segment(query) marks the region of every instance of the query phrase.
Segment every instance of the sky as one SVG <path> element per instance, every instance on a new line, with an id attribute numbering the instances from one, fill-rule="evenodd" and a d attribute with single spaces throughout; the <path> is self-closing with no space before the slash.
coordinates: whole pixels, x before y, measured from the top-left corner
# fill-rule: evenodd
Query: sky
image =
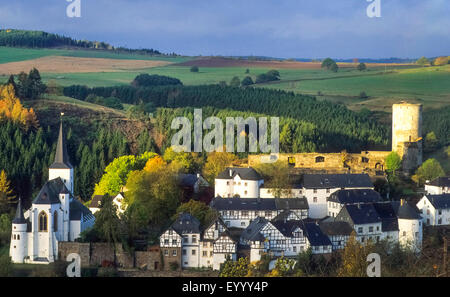
<path id="1" fill-rule="evenodd" d="M 265 56 L 284 58 L 382 58 L 397 57 L 402 58 L 433 57 L 450 54 L 450 0 L 381 0 L 381 18 L 368 18 L 366 10 L 371 3 L 366 0 L 184 0 L 81 0 L 81 18 L 69 18 L 65 13 L 70 0 L 0 0 L 0 28 L 39 30 L 61 34 L 77 39 L 104 41 L 113 45 L 134 48 L 152 48 L 167 53 L 173 52 L 184 55 Z"/>

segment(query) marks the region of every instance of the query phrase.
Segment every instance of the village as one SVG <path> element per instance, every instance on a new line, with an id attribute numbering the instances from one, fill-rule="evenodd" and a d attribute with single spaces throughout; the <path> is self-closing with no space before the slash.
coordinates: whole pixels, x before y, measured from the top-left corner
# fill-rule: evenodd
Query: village
<path id="1" fill-rule="evenodd" d="M 247 166 L 225 168 L 214 179 L 214 194 L 208 206 L 217 214 L 207 225 L 201 224 L 199 219 L 187 212 L 180 213 L 170 226 L 159 237 L 159 243 L 131 256 L 122 251 L 123 260 L 105 244 L 100 249 L 97 243 L 77 243 L 81 233 L 94 225 L 96 213 L 102 210 L 103 195 L 95 195 L 88 208 L 73 196 L 74 170 L 68 157 L 63 125 L 61 121 L 54 163 L 49 167 L 49 180 L 34 199 L 30 209 L 23 209 L 20 199 L 12 225 L 10 255 L 13 263 L 46 264 L 66 258 L 69 253 L 81 253 L 82 265 L 100 264 L 107 260 L 120 262 L 122 267 L 135 267 L 153 271 L 204 268 L 218 271 L 227 262 L 246 258 L 252 263 L 260 261 L 264 255 L 269 255 L 274 263 L 279 258 L 295 259 L 300 254 L 309 250 L 312 254 L 327 257 L 344 249 L 352 236 L 361 244 L 384 241 L 397 243 L 403 248 L 417 253 L 421 252 L 425 226 L 435 227 L 450 225 L 450 177 L 440 177 L 434 180 L 426 181 L 422 198 L 416 203 L 402 199 L 397 201 L 385 200 L 375 189 L 376 181 L 384 178 L 385 158 L 391 152 L 361 152 L 336 163 L 334 154 L 274 155 L 250 155 Z M 393 106 L 393 148 L 403 159 L 402 174 L 407 174 L 422 164 L 421 105 L 402 102 Z M 271 188 L 253 167 L 267 158 L 281 160 L 294 169 L 299 167 L 298 174 L 289 175 L 289 188 Z M 180 174 L 178 184 L 194 193 L 212 186 L 199 174 Z M 111 198 L 118 215 L 122 214 L 127 208 L 124 191 Z"/>

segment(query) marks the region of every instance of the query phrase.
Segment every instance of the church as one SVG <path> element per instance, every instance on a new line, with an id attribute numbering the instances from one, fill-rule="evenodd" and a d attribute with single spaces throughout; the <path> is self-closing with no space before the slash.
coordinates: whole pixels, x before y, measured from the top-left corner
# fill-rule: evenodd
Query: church
<path id="1" fill-rule="evenodd" d="M 69 160 L 63 130 L 63 125 L 61 121 L 54 163 L 49 168 L 49 179 L 34 199 L 30 209 L 23 211 L 21 199 L 19 201 L 15 217 L 12 223 L 12 230 L 10 250 L 10 256 L 13 263 L 48 264 L 58 259 L 58 242 L 73 241 L 79 237 L 80 233 L 94 225 L 95 218 L 88 208 L 87 208 L 73 196 L 74 182 L 74 169 Z"/>

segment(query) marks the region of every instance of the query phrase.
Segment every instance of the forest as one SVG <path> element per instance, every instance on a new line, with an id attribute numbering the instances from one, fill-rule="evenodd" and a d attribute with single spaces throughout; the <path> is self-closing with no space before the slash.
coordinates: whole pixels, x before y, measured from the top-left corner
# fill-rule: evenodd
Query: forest
<path id="1" fill-rule="evenodd" d="M 129 104 L 151 103 L 156 107 L 178 108 L 191 107 L 204 108 L 208 106 L 217 109 L 228 109 L 243 112 L 244 114 L 252 112 L 272 116 L 282 117 L 310 123 L 316 127 L 323 144 L 316 147 L 320 151 L 340 151 L 345 149 L 350 152 L 365 149 L 382 149 L 388 147 L 389 131 L 386 127 L 367 117 L 349 110 L 345 106 L 323 101 L 317 101 L 315 97 L 274 90 L 249 88 L 240 88 L 216 85 L 204 85 L 200 86 L 166 86 L 144 87 L 122 86 L 89 88 L 85 86 L 71 86 L 64 88 L 64 96 L 85 100 L 91 94 L 103 97 L 117 97 L 124 103 Z"/>
<path id="2" fill-rule="evenodd" d="M 38 48 L 74 47 L 82 49 L 96 49 L 105 50 L 121 53 L 149 55 L 164 55 L 157 50 L 151 49 L 131 49 L 123 47 L 116 47 L 104 42 L 81 40 L 76 40 L 71 38 L 56 34 L 49 33 L 41 31 L 35 31 L 19 30 L 8 29 L 4 30 L 0 30 L 0 46 L 15 47 Z"/>

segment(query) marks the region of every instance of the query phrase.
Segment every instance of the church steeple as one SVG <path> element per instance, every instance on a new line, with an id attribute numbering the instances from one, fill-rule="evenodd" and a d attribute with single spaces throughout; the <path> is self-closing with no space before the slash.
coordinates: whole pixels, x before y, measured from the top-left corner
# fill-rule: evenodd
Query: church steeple
<path id="1" fill-rule="evenodd" d="M 26 223 L 26 220 L 25 220 L 22 208 L 21 198 L 19 198 L 19 200 L 17 208 L 15 217 L 13 221 L 11 222 L 14 224 L 22 224 Z"/>
<path id="2" fill-rule="evenodd" d="M 60 124 L 59 135 L 56 150 L 55 158 L 54 162 L 50 167 L 50 169 L 72 169 L 73 167 L 70 162 L 67 150 L 65 139 L 63 132 L 63 129 L 62 118 Z"/>

